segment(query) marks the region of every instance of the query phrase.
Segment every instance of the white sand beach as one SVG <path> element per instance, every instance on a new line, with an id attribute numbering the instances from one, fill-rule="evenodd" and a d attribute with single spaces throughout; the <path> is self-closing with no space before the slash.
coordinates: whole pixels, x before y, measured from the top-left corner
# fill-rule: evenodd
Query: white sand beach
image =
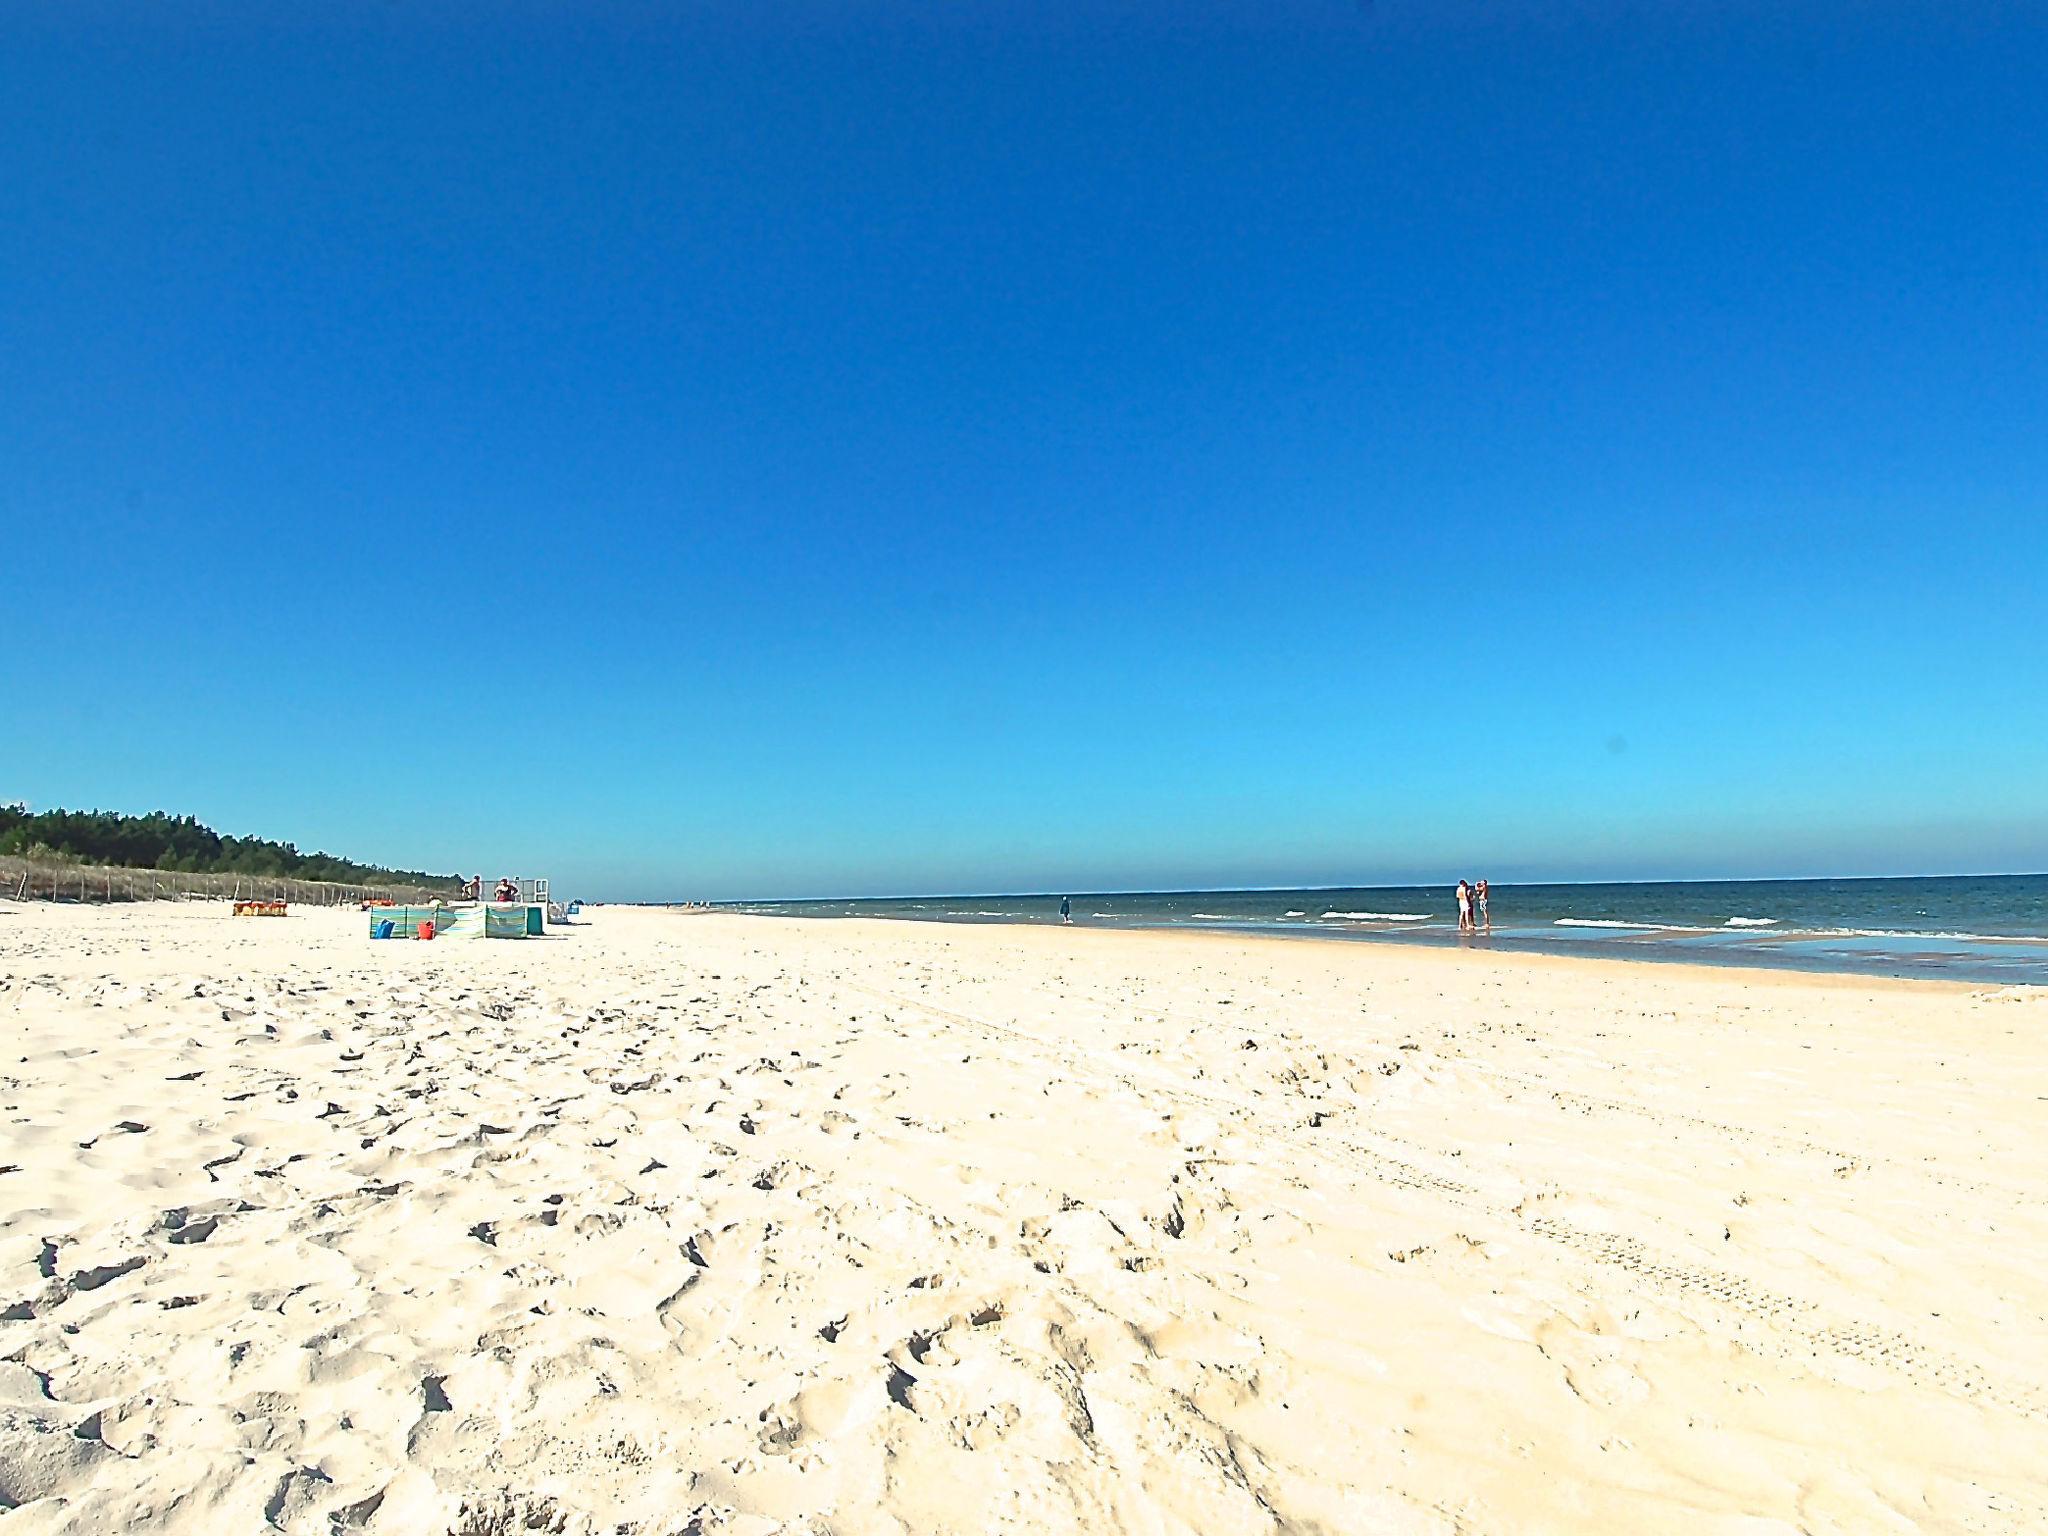
<path id="1" fill-rule="evenodd" d="M 219 904 L 0 909 L 0 1264 L 0 1532 L 915 1532 L 2042 1532 L 2048 1518 L 2048 994 L 1301 941 L 597 910 L 562 936 L 523 942 L 370 943 L 356 912 L 233 920 Z"/>

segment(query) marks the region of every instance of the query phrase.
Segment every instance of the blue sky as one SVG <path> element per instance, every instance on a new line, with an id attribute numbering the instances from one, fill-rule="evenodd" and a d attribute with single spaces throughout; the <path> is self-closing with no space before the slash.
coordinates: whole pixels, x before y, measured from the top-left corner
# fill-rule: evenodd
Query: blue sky
<path id="1" fill-rule="evenodd" d="M 2048 549 L 2048 19 L 2023 4 L 1188 3 L 1169 5 L 687 5 L 11 7 L 0 18 L 0 797 L 197 814 L 220 828 L 429 868 L 552 871 L 559 887 L 615 898 L 1400 881 L 1483 867 L 1499 879 L 1930 872 L 2048 868 L 2048 650 L 2039 633 Z"/>

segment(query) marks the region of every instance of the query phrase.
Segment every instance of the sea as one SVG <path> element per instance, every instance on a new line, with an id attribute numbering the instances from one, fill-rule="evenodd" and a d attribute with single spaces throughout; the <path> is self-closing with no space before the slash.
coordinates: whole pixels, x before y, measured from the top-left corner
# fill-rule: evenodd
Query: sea
<path id="1" fill-rule="evenodd" d="M 1586 884 L 1490 885 L 1491 932 L 1460 934 L 1453 886 L 1408 886 L 1159 892 L 1067 893 L 1074 923 L 1098 927 L 1195 930 L 1506 951 L 1527 951 L 1895 977 L 1935 977 L 1979 983 L 2048 985 L 2048 875 Z M 1061 893 L 1050 894 L 732 903 L 735 910 L 820 918 L 869 917 L 964 923 L 1057 923 Z"/>

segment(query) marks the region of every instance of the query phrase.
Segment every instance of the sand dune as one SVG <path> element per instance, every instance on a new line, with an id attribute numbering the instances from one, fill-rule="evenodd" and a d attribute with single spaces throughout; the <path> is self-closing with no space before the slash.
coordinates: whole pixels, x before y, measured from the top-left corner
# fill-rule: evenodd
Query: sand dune
<path id="1" fill-rule="evenodd" d="M 369 944 L 355 913 L 234 921 L 215 906 L 0 910 L 0 1265 L 0 1531 L 329 1532 L 1420 1532 L 2048 1531 L 2048 996 L 2022 993 L 1223 937 L 677 915 L 606 909 L 564 937 L 518 943 Z"/>

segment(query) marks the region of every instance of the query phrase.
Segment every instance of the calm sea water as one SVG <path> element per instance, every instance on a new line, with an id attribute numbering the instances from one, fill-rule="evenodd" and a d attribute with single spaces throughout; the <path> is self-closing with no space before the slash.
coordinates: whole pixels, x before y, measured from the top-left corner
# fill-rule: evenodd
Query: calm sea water
<path id="1" fill-rule="evenodd" d="M 2048 875 L 1990 877 L 1492 886 L 1490 935 L 1460 936 L 1451 886 L 1151 893 L 1070 894 L 1074 922 L 1093 926 L 1189 928 L 1511 950 L 1532 950 L 1896 976 L 1934 976 L 1982 982 L 2048 984 Z M 958 922 L 1058 923 L 1059 892 L 1052 895 L 746 903 L 740 910 L 817 917 L 866 916 Z"/>

